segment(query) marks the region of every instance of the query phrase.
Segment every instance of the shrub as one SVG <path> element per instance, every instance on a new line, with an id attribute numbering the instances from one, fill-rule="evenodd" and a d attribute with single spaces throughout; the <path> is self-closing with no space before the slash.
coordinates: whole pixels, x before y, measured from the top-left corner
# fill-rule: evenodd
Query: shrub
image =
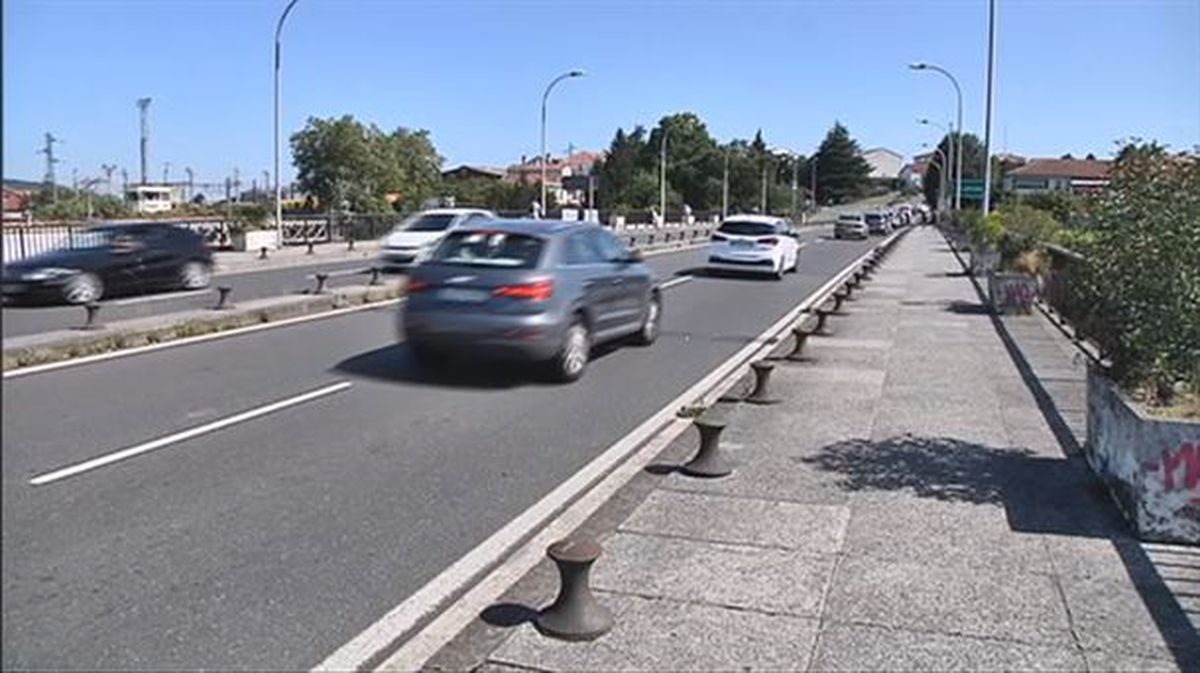
<path id="1" fill-rule="evenodd" d="M 1180 387 L 1200 394 L 1200 163 L 1195 156 L 1173 156 L 1155 145 L 1142 145 L 1123 152 L 1114 167 L 1111 186 L 1091 204 L 1087 235 L 1085 283 L 1109 334 L 1113 377 L 1128 390 L 1143 391 L 1151 404 L 1169 404 Z"/>

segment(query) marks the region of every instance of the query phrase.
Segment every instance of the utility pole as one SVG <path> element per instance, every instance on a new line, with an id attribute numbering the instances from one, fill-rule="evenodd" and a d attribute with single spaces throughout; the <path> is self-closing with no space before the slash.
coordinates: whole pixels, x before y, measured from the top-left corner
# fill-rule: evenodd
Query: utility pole
<path id="1" fill-rule="evenodd" d="M 78 176 L 78 168 L 73 167 L 71 172 L 72 176 L 72 190 L 77 192 L 79 187 Z"/>
<path id="2" fill-rule="evenodd" d="M 729 150 L 727 147 L 725 151 L 724 162 L 723 180 L 722 191 L 722 221 L 727 218 L 728 212 L 729 188 Z"/>
<path id="3" fill-rule="evenodd" d="M 240 204 L 240 173 L 239 169 L 235 167 L 233 173 L 233 183 L 234 197 Z"/>
<path id="4" fill-rule="evenodd" d="M 52 201 L 57 201 L 57 187 L 55 173 L 55 165 L 61 161 L 55 157 L 53 147 L 55 143 L 61 143 L 61 141 L 53 136 L 49 131 L 44 134 L 44 148 L 38 152 L 46 155 L 46 172 L 44 178 L 44 182 L 48 184 L 52 190 Z"/>
<path id="5" fill-rule="evenodd" d="M 106 192 L 110 197 L 112 194 L 112 178 L 113 172 L 117 169 L 116 165 L 104 164 L 101 167 L 106 177 Z"/>
<path id="6" fill-rule="evenodd" d="M 996 32 L 995 24 L 996 0 L 989 0 L 988 50 L 986 78 L 985 131 L 983 152 L 985 165 L 984 170 L 982 205 L 982 215 L 986 217 L 990 213 L 992 164 L 990 153 L 990 145 L 993 109 L 994 69 Z"/>
<path id="7" fill-rule="evenodd" d="M 798 176 L 799 160 L 798 156 L 793 154 L 792 158 L 793 168 L 792 183 L 791 187 L 792 193 L 792 217 L 795 218 L 798 214 Z"/>
<path id="8" fill-rule="evenodd" d="M 666 158 L 667 137 L 668 133 L 667 127 L 663 126 L 660 141 L 660 215 L 662 219 L 662 224 L 666 224 Z"/>
<path id="9" fill-rule="evenodd" d="M 192 167 L 185 167 L 185 172 L 187 176 L 187 200 L 190 202 L 193 197 L 194 199 L 194 175 Z"/>
<path id="10" fill-rule="evenodd" d="M 171 166 L 171 162 L 164 162 L 163 169 L 163 181 L 164 185 L 169 184 L 169 171 Z"/>
<path id="11" fill-rule="evenodd" d="M 126 169 L 123 168 L 120 170 L 122 178 L 122 191 L 123 195 L 127 193 L 129 184 L 128 173 Z"/>
<path id="12" fill-rule="evenodd" d="M 147 172 L 149 141 L 149 130 L 148 109 L 152 98 L 147 97 L 136 100 L 140 115 L 140 167 L 141 185 L 147 184 Z"/>
<path id="13" fill-rule="evenodd" d="M 767 211 L 767 161 L 764 153 L 762 161 L 762 187 L 760 209 L 761 214 L 766 215 Z"/>
<path id="14" fill-rule="evenodd" d="M 819 152 L 814 154 L 810 161 L 811 168 L 810 173 L 811 186 L 810 187 L 810 195 L 814 212 L 819 208 L 818 204 L 817 189 L 817 178 L 819 162 Z"/>

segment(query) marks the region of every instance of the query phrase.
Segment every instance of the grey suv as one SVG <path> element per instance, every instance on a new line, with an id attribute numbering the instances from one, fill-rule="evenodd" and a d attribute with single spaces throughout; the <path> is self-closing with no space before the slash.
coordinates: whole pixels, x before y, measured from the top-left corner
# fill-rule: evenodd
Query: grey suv
<path id="1" fill-rule="evenodd" d="M 414 269 L 408 281 L 408 299 L 401 309 L 401 329 L 418 364 L 435 364 L 448 352 L 512 357 L 546 363 L 553 377 L 564 382 L 578 379 L 586 369 L 592 345 L 625 337 L 646 346 L 658 336 L 662 312 L 661 294 L 653 273 L 643 262 L 639 253 L 628 251 L 611 233 L 594 224 L 565 222 L 500 220 L 450 232 L 426 260 Z"/>

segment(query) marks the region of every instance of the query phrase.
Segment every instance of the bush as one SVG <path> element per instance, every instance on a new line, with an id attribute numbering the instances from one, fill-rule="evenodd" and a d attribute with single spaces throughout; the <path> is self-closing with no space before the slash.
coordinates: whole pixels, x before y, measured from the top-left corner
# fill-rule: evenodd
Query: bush
<path id="1" fill-rule="evenodd" d="M 1200 394 L 1200 163 L 1195 156 L 1172 156 L 1153 144 L 1124 151 L 1114 167 L 1111 186 L 1091 204 L 1087 233 L 1085 286 L 1108 330 L 1112 376 L 1128 390 L 1141 391 L 1151 404 L 1169 404 L 1177 390 L 1183 387 Z"/>
<path id="2" fill-rule="evenodd" d="M 229 227 L 232 233 L 239 234 L 249 230 L 257 230 L 265 227 L 266 221 L 270 212 L 267 206 L 260 204 L 246 204 L 237 206 L 232 212 L 232 221 Z"/>

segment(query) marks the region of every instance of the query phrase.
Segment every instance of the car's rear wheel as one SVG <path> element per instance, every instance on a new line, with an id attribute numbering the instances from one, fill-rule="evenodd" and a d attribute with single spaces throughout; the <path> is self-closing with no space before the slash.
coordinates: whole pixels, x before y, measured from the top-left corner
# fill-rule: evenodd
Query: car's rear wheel
<path id="1" fill-rule="evenodd" d="M 88 304 L 99 300 L 103 295 L 104 290 L 102 281 L 95 275 L 90 273 L 81 273 L 67 281 L 62 290 L 64 300 L 71 304 Z"/>
<path id="2" fill-rule="evenodd" d="M 178 274 L 178 284 L 182 289 L 189 290 L 195 290 L 207 287 L 211 281 L 211 271 L 207 265 L 198 261 L 189 261 L 180 267 Z"/>
<path id="3" fill-rule="evenodd" d="M 661 304 L 661 297 L 656 293 L 652 294 L 647 304 L 644 318 L 641 327 L 635 336 L 635 344 L 646 346 L 653 344 L 657 338 L 660 330 L 661 318 L 662 311 Z"/>
<path id="4" fill-rule="evenodd" d="M 551 362 L 551 374 L 559 382 L 572 382 L 578 380 L 583 374 L 586 369 L 590 353 L 591 341 L 590 331 L 582 318 L 577 316 L 565 332 L 562 345 L 559 352 Z"/>

